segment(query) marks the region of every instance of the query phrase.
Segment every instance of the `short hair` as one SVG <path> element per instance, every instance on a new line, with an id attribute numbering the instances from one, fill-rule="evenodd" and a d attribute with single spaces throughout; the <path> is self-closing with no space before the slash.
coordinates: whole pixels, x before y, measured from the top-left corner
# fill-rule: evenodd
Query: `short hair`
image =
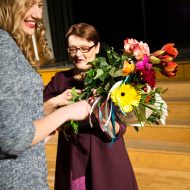
<path id="1" fill-rule="evenodd" d="M 92 25 L 85 23 L 77 23 L 79 24 L 75 24 L 71 26 L 70 27 L 68 31 L 65 36 L 67 43 L 68 41 L 68 39 L 70 35 L 74 35 L 79 37 L 84 38 L 88 41 L 90 41 L 94 42 L 95 45 L 98 44 L 99 40 L 99 35 L 97 31 Z"/>

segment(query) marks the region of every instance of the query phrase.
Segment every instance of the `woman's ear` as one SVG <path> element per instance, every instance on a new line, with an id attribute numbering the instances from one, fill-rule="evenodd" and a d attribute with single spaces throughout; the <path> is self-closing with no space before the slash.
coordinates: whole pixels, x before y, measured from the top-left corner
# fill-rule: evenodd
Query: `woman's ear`
<path id="1" fill-rule="evenodd" d="M 96 54 L 98 54 L 100 50 L 100 42 L 98 42 L 96 46 Z"/>

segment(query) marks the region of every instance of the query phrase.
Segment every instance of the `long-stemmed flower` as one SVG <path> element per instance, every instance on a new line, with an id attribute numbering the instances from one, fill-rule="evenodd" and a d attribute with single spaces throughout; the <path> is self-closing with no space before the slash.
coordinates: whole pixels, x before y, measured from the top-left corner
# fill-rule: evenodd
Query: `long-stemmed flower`
<path id="1" fill-rule="evenodd" d="M 150 60 L 154 66 L 155 67 L 159 69 L 162 74 L 168 77 L 171 77 L 176 76 L 178 66 L 173 60 L 177 57 L 178 53 L 177 49 L 175 48 L 173 43 L 169 43 L 165 45 L 161 48 L 161 49 L 151 54 L 150 59 Z"/>

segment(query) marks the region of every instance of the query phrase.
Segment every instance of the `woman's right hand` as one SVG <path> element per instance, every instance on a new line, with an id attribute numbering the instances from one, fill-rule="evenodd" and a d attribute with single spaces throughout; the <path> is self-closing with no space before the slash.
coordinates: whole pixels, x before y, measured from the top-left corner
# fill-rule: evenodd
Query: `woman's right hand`
<path id="1" fill-rule="evenodd" d="M 67 115 L 68 120 L 82 120 L 86 119 L 89 115 L 91 108 L 90 104 L 85 100 L 81 100 L 83 101 L 79 101 L 75 103 L 68 105 L 67 106 L 67 110 L 65 114 Z"/>

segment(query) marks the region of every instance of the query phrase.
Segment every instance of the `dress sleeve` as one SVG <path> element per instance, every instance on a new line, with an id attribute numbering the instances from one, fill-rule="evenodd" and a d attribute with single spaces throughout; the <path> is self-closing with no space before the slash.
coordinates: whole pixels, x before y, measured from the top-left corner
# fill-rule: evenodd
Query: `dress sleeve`
<path id="1" fill-rule="evenodd" d="M 45 86 L 43 93 L 43 98 L 44 102 L 60 94 L 67 89 L 67 87 L 65 83 L 66 83 L 65 81 L 65 77 L 63 73 L 64 72 L 57 72 L 51 79 L 49 83 Z"/>
<path id="2" fill-rule="evenodd" d="M 56 77 L 52 77 L 50 81 L 45 87 L 43 93 L 43 101 L 45 102 L 50 99 L 54 97 L 55 95 L 56 97 L 56 93 L 54 91 L 54 78 Z"/>
<path id="3" fill-rule="evenodd" d="M 27 110 L 27 106 L 25 101 L 22 96 L 23 92 L 22 88 L 25 84 L 28 88 L 26 80 L 23 79 L 17 68 L 16 63 L 20 61 L 18 58 L 19 55 L 22 55 L 18 47 L 12 38 L 6 33 L 1 32 L 0 35 L 0 95 L 1 93 L 0 100 L 0 155 L 17 155 L 25 149 L 29 147 L 34 137 L 35 129 L 32 122 L 31 114 Z M 19 63 L 22 64 L 23 62 Z"/>

